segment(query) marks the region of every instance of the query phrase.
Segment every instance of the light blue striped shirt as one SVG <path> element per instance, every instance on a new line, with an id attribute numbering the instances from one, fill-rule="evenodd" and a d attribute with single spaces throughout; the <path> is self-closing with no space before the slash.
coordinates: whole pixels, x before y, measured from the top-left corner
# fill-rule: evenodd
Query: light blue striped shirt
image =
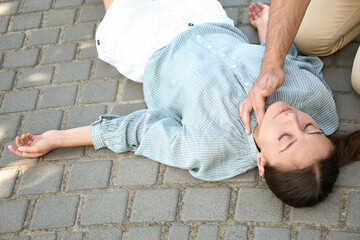
<path id="1" fill-rule="evenodd" d="M 129 150 L 164 164 L 189 170 L 194 177 L 205 180 L 212 181 L 227 179 L 247 171 L 256 167 L 256 156 L 258 152 L 252 135 L 247 136 L 238 113 L 239 103 L 246 98 L 260 72 L 262 59 L 264 52 L 264 43 L 260 45 L 249 44 L 245 35 L 239 29 L 227 24 L 208 23 L 195 26 L 179 35 L 168 45 L 153 54 L 146 66 L 143 89 L 148 109 L 137 111 L 126 116 L 102 115 L 98 121 L 92 124 L 91 134 L 95 149 L 106 147 L 115 152 L 124 152 Z M 283 101 L 313 117 L 322 131 L 328 135 L 336 130 L 339 123 L 332 92 L 323 80 L 321 72 L 323 65 L 320 59 L 315 57 L 300 56 L 294 44 L 289 52 L 284 65 L 286 78 L 284 84 L 270 97 L 266 101 L 266 107 L 277 101 Z M 252 113 L 251 124 L 253 130 L 256 124 L 255 117 Z"/>

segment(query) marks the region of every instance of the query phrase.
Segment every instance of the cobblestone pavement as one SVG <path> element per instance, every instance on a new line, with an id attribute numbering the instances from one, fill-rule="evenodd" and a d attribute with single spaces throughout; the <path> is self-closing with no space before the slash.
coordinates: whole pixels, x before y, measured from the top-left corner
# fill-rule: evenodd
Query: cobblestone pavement
<path id="1" fill-rule="evenodd" d="M 105 12 L 101 0 L 0 0 L 0 203 L 0 239 L 24 240 L 79 239 L 196 239 L 201 240 L 224 239 L 329 240 L 360 239 L 360 161 L 342 170 L 333 192 L 327 200 L 313 208 L 295 209 L 285 205 L 275 198 L 255 170 L 229 180 L 220 182 L 205 182 L 195 179 L 186 171 L 168 167 L 129 153 L 115 154 L 107 150 L 94 151 L 93 147 L 81 147 L 56 150 L 39 159 L 20 159 L 7 150 L 16 135 L 28 132 L 37 134 L 50 129 L 65 129 L 90 124 L 105 112 L 123 115 L 146 107 L 143 98 L 142 85 L 129 81 L 109 65 L 97 59 L 94 40 L 95 31 Z M 359 37 L 339 52 L 323 59 L 325 63 L 324 76 L 335 93 L 342 129 L 351 130 L 360 129 L 360 97 L 353 92 L 350 82 L 352 61 L 360 41 Z M 249 26 L 246 8 L 251 0 L 220 0 L 228 14 L 246 34 L 253 43 L 257 42 L 256 32 Z"/>

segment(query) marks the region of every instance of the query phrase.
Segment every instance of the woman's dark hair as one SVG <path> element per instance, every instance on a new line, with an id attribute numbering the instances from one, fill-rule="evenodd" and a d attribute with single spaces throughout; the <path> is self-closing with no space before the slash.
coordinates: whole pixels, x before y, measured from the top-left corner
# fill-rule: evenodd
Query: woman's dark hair
<path id="1" fill-rule="evenodd" d="M 344 133 L 338 134 L 338 133 L 328 137 L 331 141 L 334 147 L 330 153 L 326 158 L 316 162 L 311 166 L 303 169 L 290 171 L 283 171 L 279 170 L 274 166 L 266 165 L 264 166 L 265 172 L 264 176 L 269 187 L 275 195 L 285 203 L 294 207 L 304 207 L 313 206 L 328 196 L 331 191 L 339 173 L 339 168 L 340 168 L 357 160 L 360 156 L 360 130 L 359 130 L 349 134 Z"/>

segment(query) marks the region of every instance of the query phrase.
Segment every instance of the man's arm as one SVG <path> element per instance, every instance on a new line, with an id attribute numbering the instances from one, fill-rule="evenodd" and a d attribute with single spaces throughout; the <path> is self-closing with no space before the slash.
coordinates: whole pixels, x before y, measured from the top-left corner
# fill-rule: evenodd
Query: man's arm
<path id="1" fill-rule="evenodd" d="M 270 9 L 269 22 L 267 34 L 267 42 L 265 50 L 265 54 L 263 60 L 262 71 L 269 69 L 282 69 L 286 55 L 295 37 L 310 1 L 311 0 L 293 0 L 289 1 L 285 0 L 272 0 Z"/>
<path id="2" fill-rule="evenodd" d="M 294 39 L 305 13 L 310 0 L 272 0 L 271 3 L 269 21 L 266 37 L 267 41 L 262 65 L 262 69 L 260 74 L 249 94 L 249 97 L 244 100 L 240 105 L 240 115 L 243 121 L 248 134 L 251 134 L 250 119 L 250 114 L 253 109 L 258 122 L 260 125 L 265 113 L 265 98 L 270 96 L 283 84 L 285 77 L 283 69 L 285 58 Z"/>

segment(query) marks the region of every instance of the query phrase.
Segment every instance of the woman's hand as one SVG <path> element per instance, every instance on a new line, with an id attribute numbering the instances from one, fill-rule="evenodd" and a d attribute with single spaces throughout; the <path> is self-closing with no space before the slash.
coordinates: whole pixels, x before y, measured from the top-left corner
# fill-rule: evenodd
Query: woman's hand
<path id="1" fill-rule="evenodd" d="M 259 77 L 250 91 L 248 97 L 240 103 L 239 114 L 244 124 L 246 131 L 247 135 L 251 135 L 250 116 L 252 110 L 254 110 L 255 116 L 259 125 L 260 125 L 262 121 L 265 114 L 265 98 L 271 96 L 283 83 L 285 79 L 285 75 L 282 68 L 270 68 L 268 69 L 262 70 Z"/>
<path id="2" fill-rule="evenodd" d="M 33 135 L 29 133 L 25 134 L 24 133 L 21 137 L 17 136 L 15 142 L 17 146 L 10 145 L 8 146 L 9 150 L 21 157 L 30 158 L 36 158 L 44 155 L 52 150 L 56 148 L 56 141 L 57 137 L 56 136 L 57 130 L 52 130 L 44 133 L 40 135 Z"/>

